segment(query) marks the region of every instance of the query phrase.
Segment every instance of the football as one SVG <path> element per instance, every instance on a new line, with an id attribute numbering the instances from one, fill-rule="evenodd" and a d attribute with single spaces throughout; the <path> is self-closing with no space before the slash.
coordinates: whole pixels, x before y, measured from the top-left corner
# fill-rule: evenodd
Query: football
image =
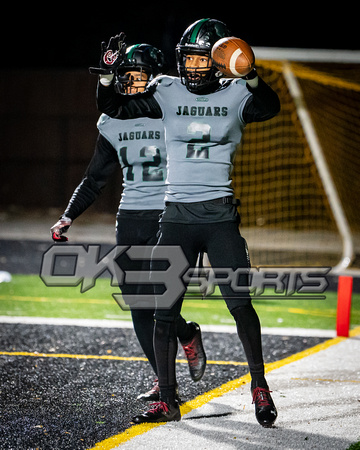
<path id="1" fill-rule="evenodd" d="M 226 37 L 217 41 L 212 48 L 211 56 L 214 64 L 226 77 L 234 78 L 235 77 L 241 77 L 246 75 L 253 69 L 255 62 L 255 56 L 251 47 L 246 42 L 239 38 L 235 37 Z"/>

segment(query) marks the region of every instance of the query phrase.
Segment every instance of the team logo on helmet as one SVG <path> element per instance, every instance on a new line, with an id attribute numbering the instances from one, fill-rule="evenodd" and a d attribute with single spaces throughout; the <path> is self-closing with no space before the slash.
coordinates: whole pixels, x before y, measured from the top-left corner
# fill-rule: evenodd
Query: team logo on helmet
<path id="1" fill-rule="evenodd" d="M 112 50 L 108 50 L 104 55 L 103 60 L 106 65 L 111 65 L 115 62 L 118 57 L 119 53 L 119 51 L 113 52 Z"/>

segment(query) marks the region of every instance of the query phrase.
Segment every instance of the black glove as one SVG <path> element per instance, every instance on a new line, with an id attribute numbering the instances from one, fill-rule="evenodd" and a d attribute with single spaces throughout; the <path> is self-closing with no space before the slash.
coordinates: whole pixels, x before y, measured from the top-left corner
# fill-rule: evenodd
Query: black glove
<path id="1" fill-rule="evenodd" d="M 99 65 L 101 67 L 90 67 L 89 70 L 91 74 L 114 74 L 116 70 L 124 59 L 126 49 L 126 45 L 124 41 L 126 36 L 122 31 L 121 33 L 113 37 L 111 37 L 108 44 L 104 42 L 101 43 L 101 57 Z"/>
<path id="2" fill-rule="evenodd" d="M 64 242 L 69 240 L 66 236 L 63 236 L 63 233 L 66 233 L 70 227 L 72 223 L 71 219 L 65 216 L 64 216 L 60 218 L 58 222 L 51 227 L 51 233 L 52 239 L 56 242 Z"/>

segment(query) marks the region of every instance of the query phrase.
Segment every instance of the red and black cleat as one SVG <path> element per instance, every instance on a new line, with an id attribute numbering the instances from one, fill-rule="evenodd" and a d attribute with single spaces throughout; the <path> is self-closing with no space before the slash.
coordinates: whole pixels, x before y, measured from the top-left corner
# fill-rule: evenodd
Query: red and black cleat
<path id="1" fill-rule="evenodd" d="M 256 387 L 252 392 L 253 398 L 253 404 L 255 404 L 255 415 L 258 422 L 264 427 L 271 427 L 275 421 L 277 417 L 277 411 L 269 390 L 260 387 Z"/>
<path id="2" fill-rule="evenodd" d="M 159 400 L 160 390 L 158 382 L 158 379 L 155 379 L 153 385 L 153 387 L 148 391 L 142 394 L 140 394 L 137 398 L 138 400 L 151 401 L 157 401 Z"/>
<path id="3" fill-rule="evenodd" d="M 183 348 L 188 362 L 190 374 L 193 381 L 199 381 L 203 376 L 205 371 L 206 365 L 206 356 L 202 342 L 201 331 L 199 325 L 191 321 L 191 325 L 194 327 L 195 333 L 193 337 L 190 341 L 186 342 L 180 342 Z"/>
<path id="4" fill-rule="evenodd" d="M 179 405 L 177 403 L 174 405 L 170 405 L 164 402 L 160 401 L 155 403 L 150 404 L 150 409 L 143 413 L 132 418 L 132 422 L 136 424 L 145 423 L 165 422 L 174 421 L 180 421 L 181 417 Z"/>
<path id="5" fill-rule="evenodd" d="M 159 386 L 158 379 L 155 379 L 153 383 L 153 387 L 148 391 L 142 394 L 138 395 L 137 399 L 139 400 L 146 401 L 151 401 L 155 402 L 159 401 L 160 395 L 160 390 Z M 179 396 L 178 384 L 177 386 L 176 384 L 175 391 L 175 399 L 181 404 L 182 402 Z"/>

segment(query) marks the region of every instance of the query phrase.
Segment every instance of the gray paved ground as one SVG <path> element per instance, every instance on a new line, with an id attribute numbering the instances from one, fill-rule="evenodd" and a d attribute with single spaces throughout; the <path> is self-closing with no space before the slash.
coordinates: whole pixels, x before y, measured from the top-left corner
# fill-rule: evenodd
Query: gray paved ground
<path id="1" fill-rule="evenodd" d="M 310 356 L 275 370 L 268 374 L 267 379 L 273 390 L 273 397 L 276 403 L 279 415 L 275 427 L 268 429 L 263 428 L 257 424 L 249 396 L 247 385 L 215 399 L 184 416 L 182 422 L 166 424 L 140 435 L 120 446 L 125 449 L 187 449 L 194 448 L 198 450 L 209 449 L 231 450 L 239 448 L 250 449 L 287 449 L 347 449 L 352 443 L 360 441 L 360 336 L 344 341 Z"/>

